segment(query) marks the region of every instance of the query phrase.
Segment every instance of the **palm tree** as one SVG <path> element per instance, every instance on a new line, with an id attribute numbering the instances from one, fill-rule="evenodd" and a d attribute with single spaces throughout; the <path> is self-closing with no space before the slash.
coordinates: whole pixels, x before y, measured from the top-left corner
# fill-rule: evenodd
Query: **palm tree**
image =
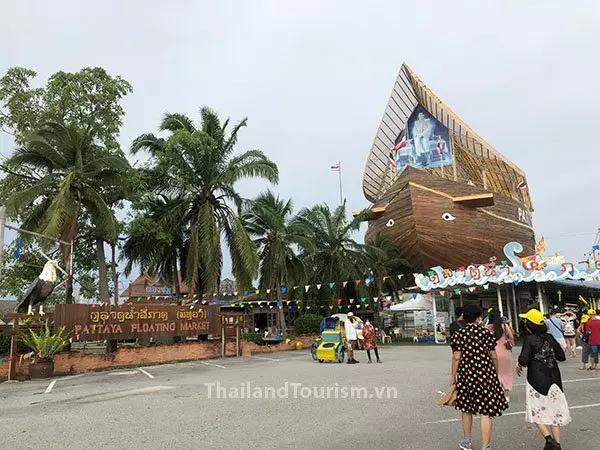
<path id="1" fill-rule="evenodd" d="M 122 182 L 123 173 L 129 169 L 127 159 L 109 152 L 95 143 L 90 130 L 73 125 L 54 122 L 47 122 L 34 132 L 26 137 L 22 146 L 16 149 L 2 167 L 4 171 L 17 178 L 24 180 L 24 188 L 6 200 L 7 215 L 25 214 L 22 228 L 60 239 L 65 242 L 75 242 L 82 218 L 87 215 L 92 219 L 97 237 L 109 237 L 116 236 L 116 223 L 113 212 L 103 198 L 103 191 Z M 60 244 L 62 266 L 68 266 L 71 255 L 71 245 Z M 72 301 L 72 282 L 69 282 L 67 292 L 67 302 Z"/>
<path id="2" fill-rule="evenodd" d="M 279 176 L 277 166 L 259 150 L 251 150 L 234 157 L 234 149 L 240 129 L 246 126 L 246 118 L 229 130 L 229 119 L 222 123 L 216 113 L 205 107 L 200 109 L 201 120 L 199 128 L 184 114 L 165 114 L 159 129 L 170 133 L 166 140 L 150 134 L 141 135 L 133 143 L 131 149 L 133 154 L 142 149 L 148 150 L 153 158 L 154 165 L 150 169 L 154 194 L 161 194 L 180 199 L 185 208 L 185 223 L 189 229 L 183 249 L 186 264 L 181 268 L 192 290 L 200 293 L 216 291 L 221 274 L 222 262 L 221 237 L 225 240 L 231 256 L 233 272 L 240 286 L 250 286 L 258 270 L 259 262 L 257 251 L 238 214 L 244 200 L 235 189 L 235 185 L 240 179 L 258 177 L 276 184 Z"/>
<path id="3" fill-rule="evenodd" d="M 258 196 L 250 205 L 246 207 L 243 216 L 246 228 L 253 238 L 259 252 L 260 260 L 259 274 L 260 278 L 259 289 L 272 289 L 276 294 L 277 300 L 282 301 L 281 286 L 292 286 L 305 278 L 305 270 L 303 262 L 295 251 L 297 245 L 308 247 L 312 245 L 302 224 L 292 218 L 293 206 L 291 200 L 284 201 L 270 191 L 268 191 Z M 285 318 L 282 307 L 279 311 L 281 329 L 284 335 L 286 334 Z"/>
<path id="4" fill-rule="evenodd" d="M 134 265 L 138 265 L 142 273 L 147 273 L 154 275 L 159 273 L 163 275 L 168 283 L 174 286 L 177 295 L 181 296 L 178 272 L 178 265 L 183 266 L 187 224 L 185 220 L 187 212 L 187 205 L 182 197 L 171 198 L 161 195 L 145 201 L 144 211 L 140 214 L 128 225 L 128 237 L 123 246 L 121 257 L 127 261 L 124 272 L 127 276 L 131 274 Z"/>
<path id="5" fill-rule="evenodd" d="M 301 254 L 304 260 L 312 283 L 318 283 L 359 278 L 365 271 L 362 245 L 358 244 L 352 237 L 352 233 L 359 229 L 362 219 L 362 215 L 357 216 L 349 221 L 346 215 L 346 208 L 345 203 L 332 210 L 326 205 L 318 205 L 309 209 L 305 208 L 298 215 L 296 219 L 300 224 L 308 230 L 307 238 L 312 242 L 311 247 L 302 247 Z"/>
<path id="6" fill-rule="evenodd" d="M 364 249 L 366 262 L 370 271 L 374 278 L 373 285 L 378 295 L 381 295 L 386 285 L 394 291 L 397 284 L 397 275 L 405 272 L 410 265 L 405 259 L 401 258 L 399 250 L 395 243 L 389 238 L 380 235 L 376 235 L 365 243 Z"/>
<path id="7" fill-rule="evenodd" d="M 304 264 L 295 251 L 295 245 L 311 246 L 311 242 L 306 236 L 306 229 L 300 222 L 292 219 L 293 206 L 291 200 L 284 201 L 270 191 L 268 191 L 258 196 L 245 211 L 242 217 L 246 227 L 252 237 L 259 251 L 260 261 L 259 273 L 260 277 L 259 289 L 276 289 L 280 291 L 281 286 L 289 286 L 304 278 Z"/>

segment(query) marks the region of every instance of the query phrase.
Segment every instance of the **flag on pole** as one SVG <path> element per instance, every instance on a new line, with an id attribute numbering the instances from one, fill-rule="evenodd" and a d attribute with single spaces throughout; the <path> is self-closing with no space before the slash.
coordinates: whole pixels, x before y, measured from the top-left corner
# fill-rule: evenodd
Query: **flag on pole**
<path id="1" fill-rule="evenodd" d="M 396 160 L 396 153 L 393 151 L 392 150 L 389 154 L 388 159 L 388 164 L 392 167 L 396 168 L 397 167 Z"/>
<path id="2" fill-rule="evenodd" d="M 338 163 L 339 164 L 331 165 L 330 167 L 331 171 L 338 172 L 340 171 L 340 164 Z"/>
<path id="3" fill-rule="evenodd" d="M 436 148 L 437 152 L 440 157 L 440 159 L 443 155 L 443 149 L 441 136 L 438 136 L 438 138 Z"/>
<path id="4" fill-rule="evenodd" d="M 394 152 L 396 152 L 399 150 L 403 148 L 407 145 L 406 139 L 406 135 L 405 130 L 402 130 L 395 142 L 395 145 L 390 149 Z"/>
<path id="5" fill-rule="evenodd" d="M 527 182 L 524 180 L 522 180 L 522 181 L 518 183 L 517 188 L 518 190 L 523 191 L 527 190 L 528 188 Z"/>

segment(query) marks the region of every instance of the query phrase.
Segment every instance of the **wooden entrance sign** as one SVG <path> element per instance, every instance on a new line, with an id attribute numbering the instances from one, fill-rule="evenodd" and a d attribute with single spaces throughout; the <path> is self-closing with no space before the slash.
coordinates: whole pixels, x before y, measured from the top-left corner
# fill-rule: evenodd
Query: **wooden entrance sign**
<path id="1" fill-rule="evenodd" d="M 88 341 L 113 339 L 164 338 L 179 336 L 220 335 L 219 306 L 183 306 L 154 304 L 111 306 L 71 304 L 62 304 L 55 307 L 54 318 L 55 327 L 65 326 L 74 341 Z"/>

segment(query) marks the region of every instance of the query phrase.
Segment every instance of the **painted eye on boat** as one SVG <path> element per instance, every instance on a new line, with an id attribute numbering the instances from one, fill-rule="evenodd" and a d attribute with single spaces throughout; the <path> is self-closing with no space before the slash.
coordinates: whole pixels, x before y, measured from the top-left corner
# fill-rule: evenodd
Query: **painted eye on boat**
<path id="1" fill-rule="evenodd" d="M 392 227 L 395 223 L 396 222 L 392 219 L 390 219 L 386 224 L 387 227 Z"/>
<path id="2" fill-rule="evenodd" d="M 442 216 L 443 220 L 448 221 L 452 221 L 456 220 L 456 217 L 451 214 L 447 212 L 445 212 Z"/>

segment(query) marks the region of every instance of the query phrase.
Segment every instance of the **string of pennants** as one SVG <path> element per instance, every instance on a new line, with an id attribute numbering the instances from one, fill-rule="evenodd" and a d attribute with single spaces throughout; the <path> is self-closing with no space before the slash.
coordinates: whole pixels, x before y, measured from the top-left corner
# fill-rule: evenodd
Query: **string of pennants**
<path id="1" fill-rule="evenodd" d="M 290 290 L 304 289 L 306 294 L 312 288 L 316 288 L 318 292 L 322 287 L 328 286 L 332 290 L 337 285 L 341 284 L 344 289 L 350 281 L 345 281 L 341 282 L 333 282 L 309 284 L 302 286 L 293 286 Z M 273 290 L 271 289 L 257 289 L 253 291 L 247 290 L 243 291 L 244 297 L 254 294 L 259 295 L 262 293 L 270 294 Z M 363 280 L 357 279 L 352 282 L 357 286 L 364 282 L 367 287 L 375 282 L 375 277 L 369 277 Z M 288 292 L 288 287 L 281 287 L 281 293 L 284 294 Z M 392 278 L 391 276 L 386 276 L 382 278 L 384 282 L 385 281 Z M 397 277 L 400 281 L 404 275 L 397 275 Z M 237 296 L 237 292 L 234 292 L 233 296 Z"/>

